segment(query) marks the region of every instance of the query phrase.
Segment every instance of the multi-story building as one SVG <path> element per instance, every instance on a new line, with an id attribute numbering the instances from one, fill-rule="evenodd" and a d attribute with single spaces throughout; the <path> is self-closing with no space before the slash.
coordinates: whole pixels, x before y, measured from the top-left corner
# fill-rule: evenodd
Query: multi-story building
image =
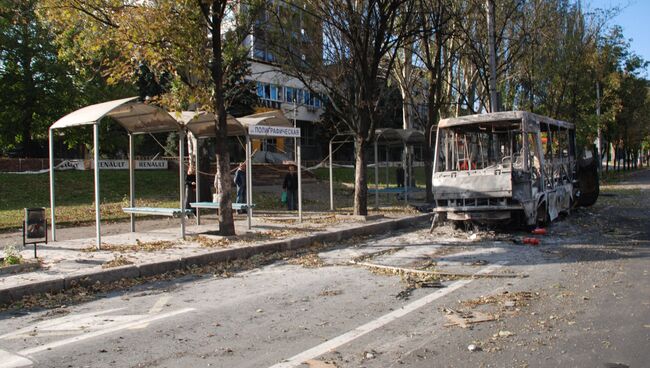
<path id="1" fill-rule="evenodd" d="M 322 59 L 322 30 L 320 24 L 316 24 L 305 16 L 300 1 L 289 3 L 282 1 L 269 0 L 269 7 L 254 24 L 250 35 L 243 42 L 250 50 L 251 73 L 250 79 L 256 82 L 258 95 L 261 105 L 270 108 L 282 110 L 287 118 L 295 121 L 297 127 L 301 128 L 303 159 L 310 160 L 319 159 L 323 150 L 317 137 L 315 123 L 320 121 L 323 110 L 323 103 L 321 97 L 313 93 L 297 78 L 285 74 L 280 63 L 286 62 L 286 56 L 280 57 L 276 54 L 280 48 L 274 45 L 279 37 L 282 41 L 282 48 L 288 48 L 295 57 L 304 60 L 311 56 Z M 279 152 L 286 152 L 292 157 L 293 141 L 279 138 L 255 143 L 255 149 Z M 321 60 L 310 59 L 309 62 L 321 62 Z"/>

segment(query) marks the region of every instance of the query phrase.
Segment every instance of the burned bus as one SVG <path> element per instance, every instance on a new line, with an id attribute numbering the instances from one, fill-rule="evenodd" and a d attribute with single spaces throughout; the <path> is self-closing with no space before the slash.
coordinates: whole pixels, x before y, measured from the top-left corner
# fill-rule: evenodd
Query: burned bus
<path id="1" fill-rule="evenodd" d="M 575 128 L 573 124 L 526 112 L 512 111 L 467 116 L 440 120 L 437 131 L 432 182 L 436 206 L 433 226 L 444 220 L 484 223 L 505 222 L 516 222 L 526 226 L 533 226 L 549 222 L 576 205 L 588 206 L 594 203 L 598 195 L 598 172 L 597 161 L 590 150 L 581 150 L 580 157 L 576 148 Z"/>

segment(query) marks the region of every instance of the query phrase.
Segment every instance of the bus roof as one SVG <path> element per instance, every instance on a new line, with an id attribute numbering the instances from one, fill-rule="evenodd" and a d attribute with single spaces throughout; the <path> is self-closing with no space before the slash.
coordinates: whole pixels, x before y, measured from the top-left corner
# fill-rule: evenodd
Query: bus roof
<path id="1" fill-rule="evenodd" d="M 540 115 L 524 111 L 508 111 L 506 112 L 501 112 L 478 114 L 444 119 L 440 120 L 438 127 L 443 128 L 480 123 L 484 123 L 508 121 L 518 121 L 525 120 L 531 123 L 535 122 L 540 123 L 544 123 L 568 129 L 575 129 L 574 124 Z"/>

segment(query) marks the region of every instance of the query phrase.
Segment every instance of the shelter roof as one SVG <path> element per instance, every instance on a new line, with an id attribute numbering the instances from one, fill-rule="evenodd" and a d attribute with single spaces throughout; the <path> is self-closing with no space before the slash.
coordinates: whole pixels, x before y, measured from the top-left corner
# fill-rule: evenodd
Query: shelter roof
<path id="1" fill-rule="evenodd" d="M 425 137 L 422 131 L 414 129 L 403 129 L 383 128 L 375 130 L 376 141 L 382 140 L 389 144 L 394 144 L 419 145 L 425 143 Z"/>
<path id="2" fill-rule="evenodd" d="M 574 125 L 571 123 L 524 111 L 508 111 L 504 112 L 498 112 L 463 116 L 445 119 L 440 120 L 439 127 L 442 128 L 464 125 L 482 123 L 493 123 L 513 121 L 520 121 L 524 119 L 541 123 L 545 123 L 570 129 L 574 129 Z"/>
<path id="3" fill-rule="evenodd" d="M 229 115 L 227 118 L 228 136 L 241 136 L 248 134 L 248 127 L 254 125 L 261 125 L 287 127 L 293 127 L 291 121 L 286 118 L 282 112 L 278 110 L 254 114 L 239 118 L 235 118 Z M 198 112 L 184 111 L 179 113 L 177 111 L 171 114 L 175 116 L 198 138 L 214 137 L 216 133 L 215 126 L 216 114 L 202 111 Z"/>
<path id="4" fill-rule="evenodd" d="M 214 113 L 202 111 L 197 112 L 191 111 L 184 111 L 180 112 L 172 112 L 171 115 L 177 117 L 178 120 L 189 129 L 195 137 L 200 138 L 214 137 L 216 134 L 215 126 L 216 116 Z M 238 136 L 245 135 L 246 131 L 243 125 L 235 118 L 228 114 L 227 119 L 227 132 L 228 136 Z"/>
<path id="5" fill-rule="evenodd" d="M 109 116 L 131 133 L 150 133 L 176 131 L 180 129 L 178 122 L 163 109 L 157 106 L 136 101 L 138 97 L 132 97 L 123 99 L 105 102 L 87 106 L 72 112 L 63 117 L 53 124 L 49 129 L 57 129 L 78 126 L 90 125 L 94 124 L 105 116 Z"/>
<path id="6" fill-rule="evenodd" d="M 278 110 L 274 110 L 266 112 L 249 115 L 238 119 L 242 124 L 243 126 L 248 127 L 254 125 L 279 126 L 277 127 L 292 127 L 293 123 L 288 119 L 284 115 L 282 111 Z"/>

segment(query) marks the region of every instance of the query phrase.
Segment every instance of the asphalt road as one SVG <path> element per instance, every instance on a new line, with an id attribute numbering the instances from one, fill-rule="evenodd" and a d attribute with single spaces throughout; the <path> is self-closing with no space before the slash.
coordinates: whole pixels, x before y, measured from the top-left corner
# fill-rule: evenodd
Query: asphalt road
<path id="1" fill-rule="evenodd" d="M 551 226 L 539 247 L 518 245 L 511 241 L 525 234 L 480 232 L 474 237 L 443 226 L 432 235 L 426 230 L 414 230 L 372 239 L 355 239 L 300 259 L 289 259 L 265 265 L 227 277 L 209 274 L 141 285 L 128 290 L 102 295 L 90 302 L 46 310 L 3 312 L 0 316 L 0 367 L 353 367 L 647 367 L 650 360 L 650 293 L 649 282 L 650 204 L 646 203 L 650 173 L 645 171 L 624 184 L 604 190 L 606 195 L 595 207 L 580 211 Z M 518 275 L 523 277 L 448 278 L 438 287 L 410 288 L 400 275 L 348 263 L 352 260 L 396 267 L 420 268 L 429 265 L 440 271 L 465 274 Z M 474 323 L 465 328 L 452 324 L 451 316 L 482 316 L 494 320 Z"/>

